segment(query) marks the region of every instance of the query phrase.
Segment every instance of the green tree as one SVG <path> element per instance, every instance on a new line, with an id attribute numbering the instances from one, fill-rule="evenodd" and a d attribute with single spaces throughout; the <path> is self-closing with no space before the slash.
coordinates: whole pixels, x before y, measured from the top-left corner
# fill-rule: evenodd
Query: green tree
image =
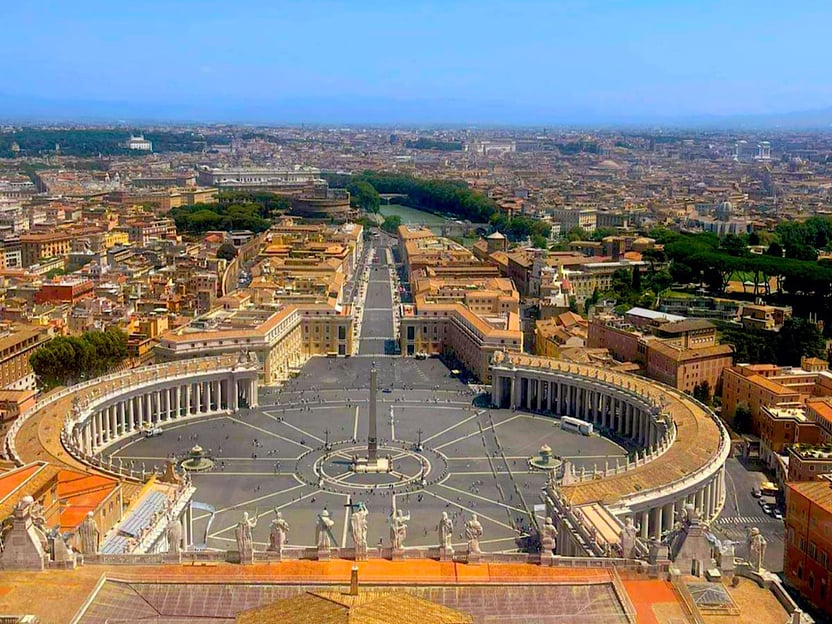
<path id="1" fill-rule="evenodd" d="M 770 244 L 765 253 L 770 256 L 781 258 L 783 257 L 783 249 L 778 242 L 775 241 Z"/>
<path id="2" fill-rule="evenodd" d="M 694 398 L 707 405 L 709 405 L 711 400 L 711 391 L 708 380 L 704 380 L 699 384 L 695 384 L 692 394 Z"/>
<path id="3" fill-rule="evenodd" d="M 546 249 L 548 242 L 546 237 L 536 234 L 531 237 L 532 244 L 535 248 L 542 249 Z"/>
<path id="4" fill-rule="evenodd" d="M 127 335 L 118 329 L 111 328 L 103 332 L 85 332 L 81 337 L 57 337 L 37 349 L 30 357 L 30 363 L 41 386 L 47 388 L 74 383 L 85 378 L 91 378 L 105 373 L 127 356 Z"/>
<path id="5" fill-rule="evenodd" d="M 752 414 L 748 405 L 744 403 L 740 403 L 736 407 L 732 422 L 732 427 L 736 433 L 750 433 L 752 428 Z"/>
<path id="6" fill-rule="evenodd" d="M 596 241 L 600 241 L 604 238 L 610 236 L 614 236 L 619 232 L 614 228 L 604 227 L 600 227 L 595 229 L 590 235 L 590 240 Z"/>
<path id="7" fill-rule="evenodd" d="M 632 290 L 637 293 L 641 293 L 641 275 L 640 270 L 638 265 L 634 265 L 632 271 Z"/>
<path id="8" fill-rule="evenodd" d="M 826 342 L 820 330 L 816 324 L 804 318 L 793 318 L 786 320 L 777 337 L 778 347 L 778 364 L 796 366 L 800 365 L 801 357 L 816 357 L 825 359 L 827 355 Z"/>
<path id="9" fill-rule="evenodd" d="M 401 217 L 397 215 L 390 215 L 385 217 L 384 221 L 381 226 L 381 228 L 390 233 L 395 234 L 402 223 Z"/>
<path id="10" fill-rule="evenodd" d="M 228 242 L 224 242 L 218 249 L 216 253 L 217 258 L 224 259 L 230 262 L 237 256 L 238 251 L 236 247 L 232 244 Z"/>
<path id="11" fill-rule="evenodd" d="M 380 201 L 380 197 L 378 192 L 369 182 L 362 180 L 357 180 L 346 186 L 347 190 L 350 194 L 350 202 L 351 206 L 360 208 L 366 211 L 375 213 L 379 211 Z"/>

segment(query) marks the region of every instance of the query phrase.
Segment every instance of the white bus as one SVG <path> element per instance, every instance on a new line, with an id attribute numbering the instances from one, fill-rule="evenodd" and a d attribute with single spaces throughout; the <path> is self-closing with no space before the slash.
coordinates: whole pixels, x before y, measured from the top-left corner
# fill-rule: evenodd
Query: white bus
<path id="1" fill-rule="evenodd" d="M 561 418 L 561 429 L 578 433 L 588 436 L 593 433 L 593 426 L 591 423 L 572 417 L 565 416 Z"/>

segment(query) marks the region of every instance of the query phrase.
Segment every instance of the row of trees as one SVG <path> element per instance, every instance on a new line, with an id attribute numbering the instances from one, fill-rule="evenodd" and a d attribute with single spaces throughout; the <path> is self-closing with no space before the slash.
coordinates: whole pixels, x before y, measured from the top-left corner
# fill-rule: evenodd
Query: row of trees
<path id="1" fill-rule="evenodd" d="M 735 345 L 735 361 L 753 363 L 774 363 L 785 366 L 799 366 L 802 356 L 827 358 L 826 342 L 821 331 L 816 324 L 802 318 L 786 319 L 783 327 L 776 333 L 760 330 L 746 329 L 726 324 L 720 324 L 721 342 Z"/>
<path id="2" fill-rule="evenodd" d="M 497 211 L 495 202 L 483 194 L 473 190 L 464 181 L 434 180 L 425 180 L 406 175 L 381 172 L 367 171 L 353 178 L 352 183 L 367 182 L 379 193 L 402 194 L 407 196 L 399 200 L 401 204 L 429 212 L 445 214 L 475 222 L 488 222 Z"/>
<path id="3" fill-rule="evenodd" d="M 190 233 L 200 233 L 212 230 L 250 230 L 257 233 L 264 231 L 270 227 L 272 218 L 289 210 L 291 206 L 290 199 L 265 192 L 230 191 L 218 194 L 217 203 L 207 204 L 200 203 L 189 206 L 183 206 L 172 209 L 168 215 L 174 220 L 178 230 Z"/>
<path id="4" fill-rule="evenodd" d="M 415 140 L 407 140 L 404 145 L 409 148 L 416 149 L 442 151 L 461 151 L 463 148 L 463 143 L 456 141 L 444 141 L 422 137 Z"/>
<path id="5" fill-rule="evenodd" d="M 705 283 L 714 293 L 724 293 L 732 276 L 739 276 L 742 281 L 752 281 L 756 292 L 760 286 L 766 295 L 771 295 L 771 283 L 773 279 L 779 291 L 811 298 L 817 309 L 822 309 L 832 293 L 832 263 L 783 257 L 777 253 L 758 255 L 749 253 L 744 243 L 737 237 L 727 237 L 721 241 L 712 234 L 692 235 L 679 235 L 665 245 L 665 253 L 672 262 L 670 268 L 674 281 L 682 283 Z"/>
<path id="6" fill-rule="evenodd" d="M 85 332 L 81 337 L 57 337 L 36 350 L 30 357 L 30 364 L 41 386 L 48 389 L 60 385 L 67 385 L 107 373 L 114 366 L 123 361 L 127 354 L 127 335 L 119 329 L 111 328 L 102 332 L 95 331 Z"/>
<path id="7" fill-rule="evenodd" d="M 12 145 L 16 142 L 24 156 L 36 156 L 54 152 L 56 144 L 60 146 L 60 154 L 84 157 L 137 154 L 144 153 L 128 150 L 124 145 L 130 134 L 128 130 L 102 129 L 52 129 L 31 127 L 19 129 L 13 132 L 0 134 L 0 157 L 13 157 Z M 152 140 L 154 152 L 198 152 L 211 145 L 226 144 L 230 142 L 230 137 L 215 135 L 204 136 L 193 132 L 155 131 L 144 133 L 145 138 Z"/>

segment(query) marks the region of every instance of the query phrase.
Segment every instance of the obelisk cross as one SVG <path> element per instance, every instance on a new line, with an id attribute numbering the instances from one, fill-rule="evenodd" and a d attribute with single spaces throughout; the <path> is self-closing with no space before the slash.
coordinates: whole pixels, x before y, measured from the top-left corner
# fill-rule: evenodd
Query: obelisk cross
<path id="1" fill-rule="evenodd" d="M 374 361 L 372 367 L 370 374 L 369 420 L 368 443 L 368 464 L 375 464 L 377 461 L 377 452 L 378 448 L 377 433 L 377 415 L 376 410 L 377 388 L 377 372 Z"/>

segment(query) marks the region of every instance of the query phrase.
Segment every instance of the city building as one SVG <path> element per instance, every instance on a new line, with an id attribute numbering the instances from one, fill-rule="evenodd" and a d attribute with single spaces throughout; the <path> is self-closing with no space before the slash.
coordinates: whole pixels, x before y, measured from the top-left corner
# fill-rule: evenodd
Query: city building
<path id="1" fill-rule="evenodd" d="M 718 386 L 724 369 L 733 363 L 733 349 L 730 345 L 717 343 L 715 325 L 703 320 L 671 320 L 661 323 L 661 315 L 646 315 L 637 308 L 627 313 L 640 321 L 642 329 L 638 329 L 623 318 L 612 316 L 597 316 L 589 323 L 588 344 L 589 348 L 606 348 L 616 360 L 640 363 L 648 377 L 690 393 L 705 382 L 710 392 L 714 392 Z"/>
<path id="2" fill-rule="evenodd" d="M 326 304 L 297 307 L 292 305 L 275 305 L 247 306 L 234 309 L 217 308 L 185 325 L 162 334 L 155 349 L 156 358 L 160 361 L 186 360 L 191 358 L 248 352 L 256 354 L 263 383 L 274 384 L 286 380 L 294 370 L 298 370 L 309 357 L 315 355 L 351 355 L 353 351 L 353 317 Z"/>
<path id="3" fill-rule="evenodd" d="M 786 487 L 786 499 L 784 573 L 786 583 L 828 617 L 832 617 L 832 593 L 829 588 L 832 583 L 832 569 L 830 565 L 830 554 L 832 550 L 832 481 L 828 476 L 819 480 L 788 483 Z"/>
<path id="4" fill-rule="evenodd" d="M 783 367 L 770 364 L 740 364 L 724 369 L 722 383 L 722 416 L 731 423 L 739 405 L 743 405 L 750 410 L 752 420 L 751 429 L 756 435 L 760 430 L 760 415 L 763 407 L 783 409 L 802 406 L 809 397 L 820 397 L 832 395 L 832 373 L 828 372 L 826 362 L 822 360 L 820 366 L 814 363 L 815 358 L 804 358 L 802 367 Z"/>
<path id="5" fill-rule="evenodd" d="M 143 133 L 136 136 L 131 135 L 125 144 L 128 150 L 143 151 L 149 152 L 152 151 L 152 142 L 149 140 L 144 138 Z"/>
<path id="6" fill-rule="evenodd" d="M 554 221 L 560 223 L 561 227 L 561 232 L 568 232 L 576 228 L 580 228 L 586 233 L 591 233 L 596 229 L 597 217 L 597 210 L 594 208 L 578 208 L 565 207 L 561 208 L 549 208 L 545 209 L 546 214 Z"/>
<path id="7" fill-rule="evenodd" d="M 49 327 L 42 326 L 19 325 L 5 325 L 0 328 L 0 388 L 11 390 L 18 390 L 35 389 L 36 381 L 34 373 L 29 362 L 29 358 L 36 349 L 51 338 Z"/>

